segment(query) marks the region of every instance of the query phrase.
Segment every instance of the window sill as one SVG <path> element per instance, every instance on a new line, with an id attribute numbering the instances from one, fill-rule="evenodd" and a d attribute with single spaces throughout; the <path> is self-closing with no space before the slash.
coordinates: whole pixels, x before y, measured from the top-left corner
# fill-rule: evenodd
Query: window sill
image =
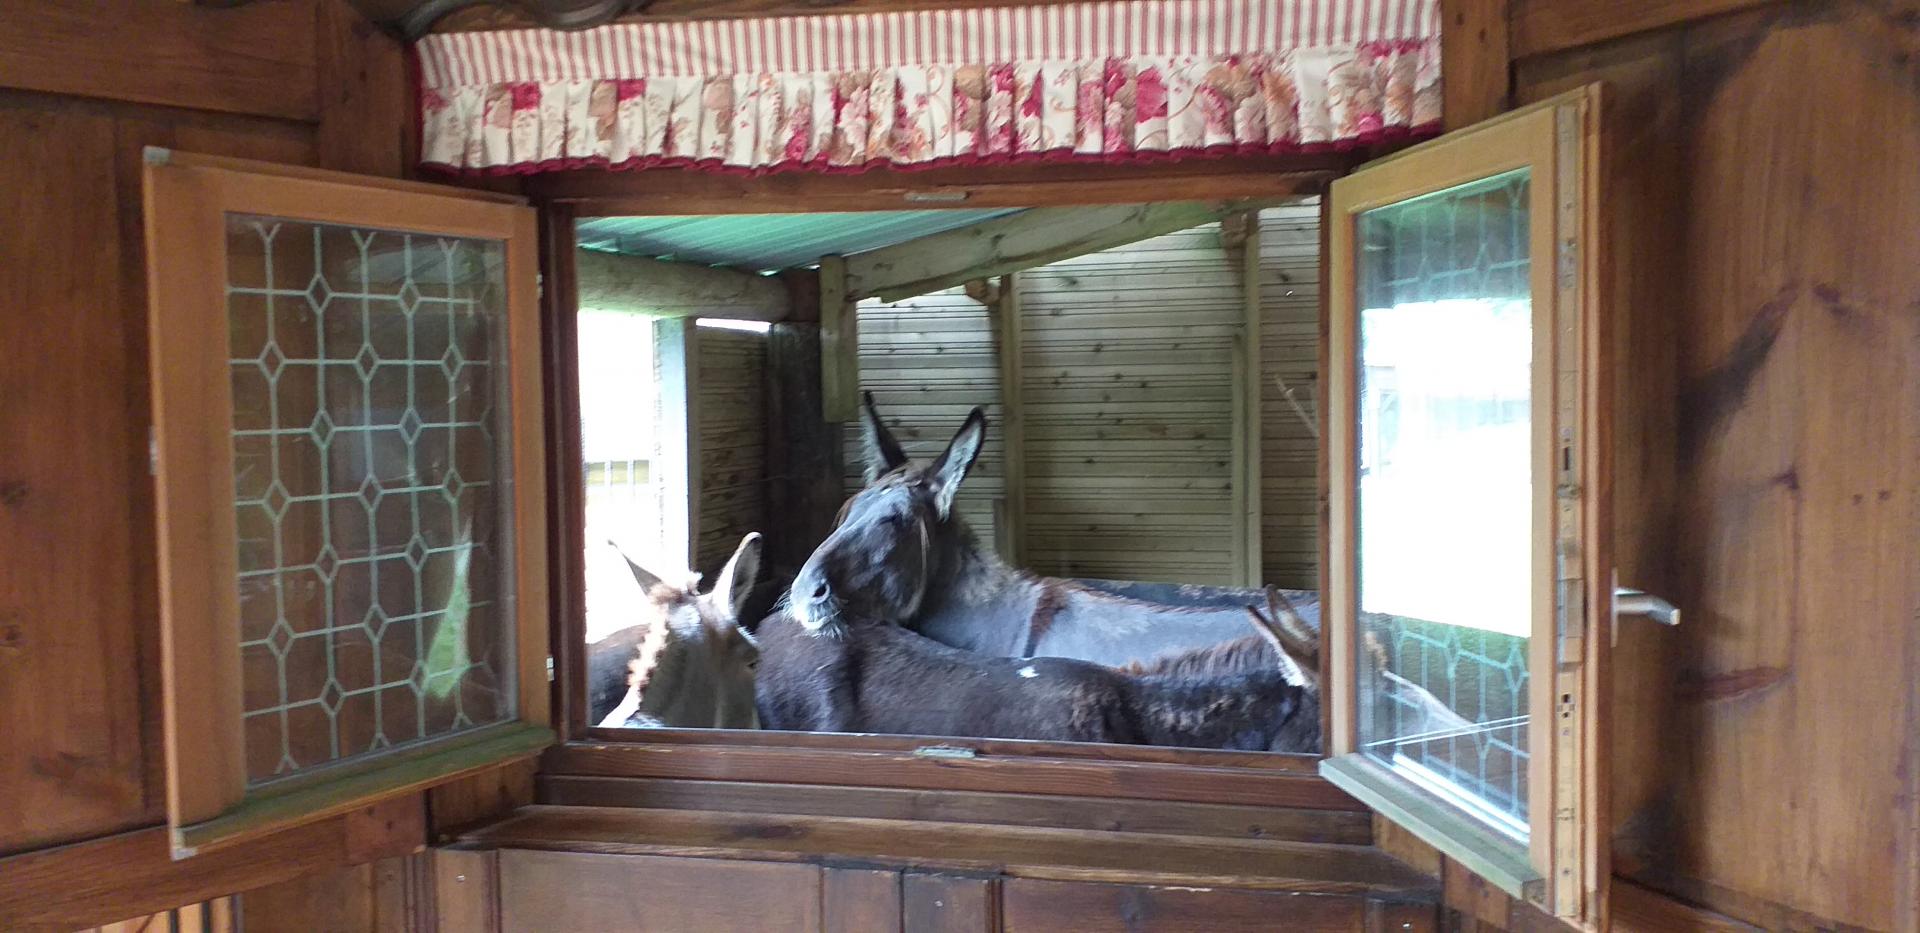
<path id="1" fill-rule="evenodd" d="M 175 828 L 171 833 L 172 853 L 176 860 L 352 810 L 380 800 L 490 768 L 505 761 L 535 755 L 555 742 L 554 732 L 546 727 L 511 721 L 370 760 L 321 769 L 251 791 L 237 806 L 210 820 Z"/>
<path id="2" fill-rule="evenodd" d="M 1511 896 L 1536 903 L 1544 892 L 1544 878 L 1531 862 L 1525 845 L 1480 823 L 1428 791 L 1419 788 L 1360 752 L 1321 761 L 1320 772 L 1329 782 Z"/>

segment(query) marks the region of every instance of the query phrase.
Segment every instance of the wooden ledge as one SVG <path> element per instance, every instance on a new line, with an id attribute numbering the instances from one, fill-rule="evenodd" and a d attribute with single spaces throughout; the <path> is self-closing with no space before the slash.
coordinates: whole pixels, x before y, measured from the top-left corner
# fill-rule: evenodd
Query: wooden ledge
<path id="1" fill-rule="evenodd" d="M 853 863 L 888 868 L 934 868 L 992 872 L 1019 878 L 1232 887 L 1289 892 L 1384 896 L 1397 900 L 1437 902 L 1440 884 L 1371 847 L 1185 836 L 883 819 L 545 805 L 520 808 L 504 820 L 463 835 L 459 843 L 466 848 L 551 850 L 829 864 Z"/>

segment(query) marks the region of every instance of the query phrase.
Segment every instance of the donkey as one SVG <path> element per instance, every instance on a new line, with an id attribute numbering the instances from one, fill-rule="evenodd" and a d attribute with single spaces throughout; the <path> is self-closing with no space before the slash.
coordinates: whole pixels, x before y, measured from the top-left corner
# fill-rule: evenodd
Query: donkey
<path id="1" fill-rule="evenodd" d="M 668 583 L 628 558 L 628 564 L 644 598 L 640 608 L 645 621 L 611 634 L 589 647 L 589 708 L 594 720 L 602 727 L 757 728 L 753 686 L 760 650 L 739 616 L 759 574 L 762 549 L 761 535 L 747 534 L 721 572 L 712 592 L 697 594 L 697 575 L 690 574 L 681 584 Z"/>
<path id="2" fill-rule="evenodd" d="M 1060 658 L 997 658 L 947 646 L 888 622 L 849 620 L 815 636 L 787 612 L 776 612 L 761 623 L 758 633 L 764 660 L 756 685 L 762 725 L 770 729 L 1113 743 L 1288 752 L 1316 752 L 1320 744 L 1318 691 L 1303 683 L 1299 665 L 1290 659 L 1252 672 L 1132 674 L 1089 662 Z M 1291 657 L 1275 642 L 1282 659 Z"/>
<path id="3" fill-rule="evenodd" d="M 999 657 L 1052 656 L 1115 666 L 1231 641 L 1244 633 L 1246 619 L 1242 608 L 1182 608 L 1116 596 L 1061 579 L 1040 577 L 1013 570 L 984 549 L 952 508 L 958 489 L 978 456 L 984 438 L 985 416 L 975 407 L 943 453 L 927 466 L 912 465 L 879 417 L 870 392 L 864 398 L 864 436 L 867 448 L 866 487 L 847 502 L 839 525 L 808 559 L 790 587 L 786 604 L 795 621 L 814 633 L 835 628 L 843 616 L 895 621 L 942 644 Z M 1311 605 L 1317 621 L 1318 598 L 1312 593 L 1294 594 Z"/>

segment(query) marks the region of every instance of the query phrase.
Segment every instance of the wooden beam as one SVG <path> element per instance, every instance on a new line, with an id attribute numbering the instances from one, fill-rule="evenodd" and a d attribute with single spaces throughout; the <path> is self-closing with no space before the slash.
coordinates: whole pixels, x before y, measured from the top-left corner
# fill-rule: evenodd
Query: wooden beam
<path id="1" fill-rule="evenodd" d="M 266 3 L 218 9 L 178 2 L 146 2 L 109 5 L 0 0 L 0 87 L 314 122 L 317 117 L 315 17 L 313 6 L 305 3 Z"/>
<path id="2" fill-rule="evenodd" d="M 1012 566 L 1023 566 L 1025 526 L 1025 437 L 1024 416 L 1020 284 L 1017 272 L 1009 272 L 1000 277 L 996 286 L 983 289 L 992 324 L 1001 393 L 1003 508 L 995 520 L 1001 559 Z"/>
<path id="3" fill-rule="evenodd" d="M 1261 399 L 1264 392 L 1261 349 L 1260 246 L 1258 210 L 1228 216 L 1222 222 L 1222 239 L 1235 270 L 1242 297 L 1242 318 L 1233 342 L 1231 478 L 1234 531 L 1233 553 L 1235 584 L 1243 586 L 1259 586 L 1263 581 L 1262 539 Z"/>
<path id="4" fill-rule="evenodd" d="M 830 531 L 838 508 L 845 496 L 841 434 L 836 425 L 824 420 L 821 399 L 821 338 L 818 324 L 783 322 L 772 325 L 768 338 L 766 446 L 769 505 L 765 561 L 768 579 L 778 581 L 794 574 Z"/>
<path id="5" fill-rule="evenodd" d="M 580 308 L 623 311 L 661 317 L 718 318 L 772 322 L 786 318 L 790 307 L 786 285 L 778 278 L 731 269 L 655 259 L 581 248 L 575 255 L 576 276 Z"/>
<path id="6" fill-rule="evenodd" d="M 1443 125 L 1449 132 L 1490 118 L 1508 109 L 1510 96 L 1510 69 L 1508 12 L 1509 0 L 1441 0 L 1441 65 L 1445 80 L 1443 90 Z"/>
<path id="7" fill-rule="evenodd" d="M 319 46 L 317 56 L 318 106 L 316 140 L 320 165 L 325 168 L 386 177 L 402 177 L 411 166 L 404 158 L 414 126 L 408 102 L 412 99 L 402 43 L 381 31 L 344 0 L 319 0 L 317 5 Z"/>
<path id="8" fill-rule="evenodd" d="M 1513 0 L 1509 18 L 1511 58 L 1515 60 L 1586 46 L 1633 34 L 1779 2 L 1775 0 L 1598 0 Z M 1445 57 L 1443 43 L 1443 69 L 1454 63 Z M 1454 73 L 1445 70 L 1450 83 Z"/>
<path id="9" fill-rule="evenodd" d="M 848 288 L 848 262 L 842 256 L 826 256 L 819 263 L 820 277 L 822 409 L 823 419 L 832 423 L 850 422 L 858 418 L 860 384 L 859 373 L 856 299 Z"/>
<path id="10" fill-rule="evenodd" d="M 968 281 L 1027 269 L 1202 225 L 1253 205 L 1243 199 L 1224 203 L 1178 202 L 1066 208 L 1038 208 L 847 257 L 846 292 L 851 301 L 873 296 L 891 302 L 964 284 Z"/>

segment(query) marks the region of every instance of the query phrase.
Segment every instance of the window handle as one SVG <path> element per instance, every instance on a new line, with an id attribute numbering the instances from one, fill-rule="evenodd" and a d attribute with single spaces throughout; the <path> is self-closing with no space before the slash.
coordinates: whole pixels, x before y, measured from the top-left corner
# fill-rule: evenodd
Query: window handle
<path id="1" fill-rule="evenodd" d="M 1642 617 L 1667 626 L 1678 626 L 1681 621 L 1681 610 L 1665 599 L 1636 589 L 1616 587 L 1614 593 L 1614 613 L 1617 618 L 1623 616 L 1635 616 Z"/>

